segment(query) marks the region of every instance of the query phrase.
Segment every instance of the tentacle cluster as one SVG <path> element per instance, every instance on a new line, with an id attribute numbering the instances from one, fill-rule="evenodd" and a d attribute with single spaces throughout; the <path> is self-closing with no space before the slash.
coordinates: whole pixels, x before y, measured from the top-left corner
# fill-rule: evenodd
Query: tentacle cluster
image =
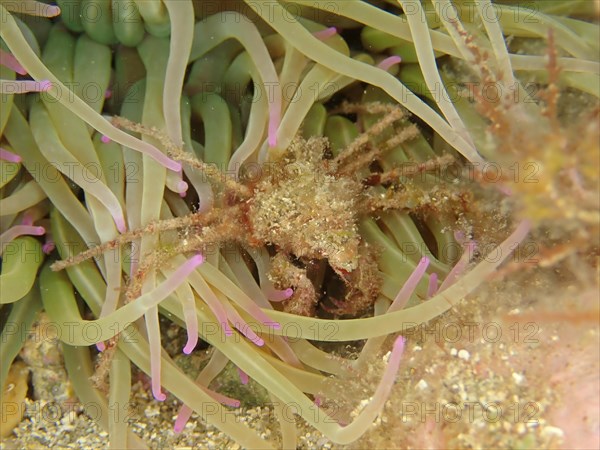
<path id="1" fill-rule="evenodd" d="M 198 2 L 187 0 L 58 0 L 56 6 L 31 0 L 0 1 L 0 187 L 1 315 L 28 330 L 42 306 L 61 332 L 66 366 L 78 397 L 95 401 L 114 448 L 142 445 L 124 421 L 109 413 L 129 403 L 132 364 L 151 376 L 154 398 L 164 401 L 167 391 L 183 403 L 174 428 L 181 432 L 193 411 L 247 448 L 267 448 L 272 445 L 224 411 L 240 402 L 207 388 L 230 361 L 238 368 L 243 383 L 250 378 L 265 386 L 276 404 L 295 405 L 297 414 L 337 444 L 354 443 L 373 423 L 391 393 L 406 341 L 396 336 L 385 368 L 371 398 L 349 424 L 331 416 L 317 404 L 337 395 L 325 382 L 332 375 L 345 384 L 384 346 L 386 337 L 440 316 L 487 279 L 529 233 L 529 220 L 522 221 L 510 235 L 484 219 L 486 204 L 514 191 L 519 211 L 536 223 L 558 218 L 545 208 L 532 208 L 535 189 L 501 178 L 499 188 L 486 195 L 478 183 L 487 173 L 469 168 L 496 160 L 503 169 L 530 156 L 546 167 L 543 189 L 590 237 L 599 224 L 591 161 L 599 127 L 590 126 L 567 146 L 560 124 L 557 87 L 562 83 L 583 102 L 598 104 L 598 40 L 576 37 L 598 35 L 598 25 L 564 16 L 589 16 L 582 2 L 567 10 L 539 10 L 537 27 L 524 26 L 527 8 L 477 1 L 475 16 L 439 14 L 452 9 L 453 3 L 335 1 L 335 12 L 326 11 L 328 2 L 270 1 Z M 212 357 L 194 381 L 161 347 L 160 320 L 171 320 L 187 330 L 184 354 L 193 353 L 200 338 L 213 347 Z M 313 341 L 358 341 L 367 340 L 357 359 L 349 361 L 321 350 Z M 0 367 L 0 387 L 23 343 L 4 326 Z M 471 267 L 477 241 L 485 241 L 490 228 L 503 235 L 496 259 L 481 258 Z M 296 447 L 296 425 L 276 407 L 284 448 Z M 90 379 L 94 373 L 89 345 L 99 349 L 97 381 L 108 379 L 108 396 L 100 395 Z M 548 89 L 544 102 L 529 100 L 521 74 Z M 519 93 L 494 104 L 484 95 L 489 84 Z M 550 130 L 553 153 L 539 154 L 539 141 L 522 145 Z M 582 207 L 567 208 L 561 189 L 580 195 Z M 492 7 L 506 19 L 492 23 L 482 19 L 484 9 Z M 546 59 L 534 46 L 548 35 L 552 50 Z M 561 150 L 569 156 L 566 170 L 559 169 Z M 470 98 L 465 93 L 474 82 L 484 83 Z M 83 330 L 98 329 L 94 340 Z M 215 406 L 214 414 L 205 414 L 208 403 Z"/>

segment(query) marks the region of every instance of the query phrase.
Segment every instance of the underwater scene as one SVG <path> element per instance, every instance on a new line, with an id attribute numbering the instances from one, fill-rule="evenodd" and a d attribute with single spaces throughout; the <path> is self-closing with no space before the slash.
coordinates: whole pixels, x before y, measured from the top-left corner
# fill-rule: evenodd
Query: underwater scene
<path id="1" fill-rule="evenodd" d="M 0 449 L 80 448 L 99 449 L 598 449 L 600 443 L 600 0 L 0 0 Z"/>

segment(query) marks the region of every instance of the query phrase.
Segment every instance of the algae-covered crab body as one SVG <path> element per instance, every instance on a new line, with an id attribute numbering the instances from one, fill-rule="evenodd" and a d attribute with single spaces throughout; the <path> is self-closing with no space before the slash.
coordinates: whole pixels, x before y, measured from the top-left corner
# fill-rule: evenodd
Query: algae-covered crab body
<path id="1" fill-rule="evenodd" d="M 361 186 L 356 180 L 348 177 L 338 177 L 326 171 L 323 159 L 324 151 L 322 140 L 313 139 L 308 141 L 296 141 L 289 152 L 290 157 L 286 160 L 280 161 L 286 174 L 274 173 L 276 182 L 266 179 L 259 183 L 250 204 L 249 214 L 252 222 L 254 236 L 264 242 L 276 245 L 284 251 L 297 257 L 312 259 L 327 259 L 334 270 L 352 272 L 358 266 L 358 249 L 360 242 L 357 225 L 358 219 L 357 209 Z M 322 155 L 319 159 L 306 157 L 308 152 Z"/>

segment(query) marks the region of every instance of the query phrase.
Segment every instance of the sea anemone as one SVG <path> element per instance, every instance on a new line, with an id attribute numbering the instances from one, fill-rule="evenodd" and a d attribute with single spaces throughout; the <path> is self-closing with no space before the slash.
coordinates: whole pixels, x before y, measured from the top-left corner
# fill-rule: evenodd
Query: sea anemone
<path id="1" fill-rule="evenodd" d="M 385 406 L 401 363 L 406 339 L 397 334 L 440 317 L 486 281 L 535 227 L 558 217 L 531 201 L 540 191 L 499 176 L 489 197 L 511 208 L 511 213 L 486 219 L 490 206 L 485 183 L 490 162 L 503 172 L 530 159 L 544 167 L 541 188 L 582 226 L 581 241 L 599 227 L 593 174 L 579 166 L 590 158 L 598 128 L 588 127 L 574 146 L 556 144 L 557 151 L 543 153 L 522 143 L 525 136 L 561 138 L 556 107 L 558 87 L 594 104 L 598 97 L 598 41 L 577 36 L 598 35 L 598 25 L 572 17 L 595 17 L 586 5 L 527 8 L 506 2 L 475 1 L 470 14 L 452 1 L 190 1 L 58 1 L 58 6 L 26 0 L 0 3 L 0 111 L 2 348 L 0 387 L 23 344 L 19 329 L 29 329 L 42 307 L 59 333 L 68 374 L 79 401 L 96 405 L 113 449 L 143 445 L 119 414 L 131 397 L 132 364 L 150 376 L 153 397 L 162 402 L 170 392 L 183 405 L 173 427 L 180 433 L 193 412 L 246 448 L 296 447 L 296 423 L 275 407 L 282 437 L 271 443 L 226 412 L 241 402 L 208 388 L 229 361 L 238 368 L 242 384 L 251 379 L 263 386 L 277 405 L 293 405 L 296 414 L 335 443 L 351 444 L 367 431 Z M 348 381 L 384 348 L 391 348 L 386 367 L 366 406 L 349 422 L 318 405 L 337 396 L 326 380 Z M 186 332 L 185 355 L 195 352 L 200 339 L 211 346 L 213 355 L 195 380 L 161 346 L 161 321 L 178 325 Z M 325 351 L 324 342 L 362 342 L 356 358 Z M 570 181 L 565 181 L 557 152 L 569 148 Z M 527 95 L 532 86 L 547 86 L 544 103 Z M 583 199 L 578 208 L 568 209 L 564 201 L 576 190 Z M 494 257 L 481 253 L 492 241 Z M 502 94 L 493 101 L 488 97 L 492 87 Z M 535 12 L 535 27 L 526 21 Z"/>

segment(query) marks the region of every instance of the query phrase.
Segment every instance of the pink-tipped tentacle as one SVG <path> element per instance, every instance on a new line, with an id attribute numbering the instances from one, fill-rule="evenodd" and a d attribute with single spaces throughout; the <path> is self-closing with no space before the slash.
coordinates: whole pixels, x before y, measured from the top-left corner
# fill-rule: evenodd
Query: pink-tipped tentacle
<path id="1" fill-rule="evenodd" d="M 199 334 L 199 326 L 196 311 L 196 307 L 193 292 L 189 288 L 185 292 L 184 297 L 181 297 L 181 301 L 187 333 L 187 342 L 183 349 L 183 354 L 191 354 L 198 342 Z"/>
<path id="2" fill-rule="evenodd" d="M 148 299 L 149 304 L 155 304 L 148 309 L 144 315 L 148 333 L 150 352 L 151 380 L 153 396 L 159 401 L 164 401 L 167 397 L 161 390 L 161 358 L 160 331 L 158 321 L 158 310 L 155 302 L 159 299 L 164 298 L 177 289 L 177 288 L 198 266 L 204 262 L 204 258 L 201 254 L 197 254 L 189 259 L 174 271 L 164 282 L 154 289 Z"/>
<path id="3" fill-rule="evenodd" d="M 438 277 L 437 273 L 432 273 L 429 278 L 428 289 L 427 294 L 427 298 L 430 298 L 434 296 L 437 291 L 438 283 Z"/>
<path id="4" fill-rule="evenodd" d="M 46 92 L 52 88 L 52 83 L 48 80 L 37 81 L 31 80 L 19 80 L 9 81 L 3 80 L 0 84 L 0 92 L 3 94 L 22 94 L 32 92 Z"/>
<path id="5" fill-rule="evenodd" d="M 25 212 L 23 215 L 21 222 L 21 225 L 33 226 L 34 219 L 33 218 L 32 214 L 29 212 Z"/>
<path id="6" fill-rule="evenodd" d="M 49 255 L 56 248 L 55 243 L 48 233 L 47 234 L 46 240 L 42 247 L 42 252 L 43 250 L 44 254 Z"/>
<path id="7" fill-rule="evenodd" d="M 190 418 L 193 412 L 192 408 L 185 404 L 180 408 L 174 424 L 174 432 L 178 434 L 182 432 Z M 231 398 L 208 389 L 201 385 L 200 388 L 213 398 L 216 401 L 224 405 L 236 408 L 240 406 L 241 402 L 237 399 Z"/>
<path id="8" fill-rule="evenodd" d="M 20 236 L 29 235 L 36 236 L 40 236 L 45 234 L 45 229 L 43 226 L 21 225 L 15 225 L 0 235 L 0 257 L 8 243 Z"/>
<path id="9" fill-rule="evenodd" d="M 399 56 L 391 56 L 387 58 L 386 58 L 380 62 L 377 66 L 379 68 L 386 71 L 391 67 L 397 64 L 400 64 L 402 60 L 403 59 Z"/>
<path id="10" fill-rule="evenodd" d="M 465 270 L 469 262 L 472 257 L 476 247 L 476 243 L 473 241 L 468 241 L 464 246 L 464 250 L 459 260 L 451 270 L 442 283 L 437 292 L 441 292 L 451 286 Z"/>
<path id="11" fill-rule="evenodd" d="M 388 312 L 394 312 L 403 309 L 412 294 L 423 277 L 430 262 L 429 258 L 423 257 L 398 293 L 396 297 L 388 309 Z"/>
<path id="12" fill-rule="evenodd" d="M 274 302 L 280 302 L 286 300 L 292 296 L 294 292 L 295 291 L 291 288 L 286 288 L 288 289 L 280 290 L 272 290 L 266 293 L 266 295 L 269 301 Z"/>
<path id="13" fill-rule="evenodd" d="M 51 5 L 34 0 L 30 0 L 25 2 L 7 2 L 3 5 L 10 11 L 16 13 L 39 17 L 52 18 L 61 14 L 61 8 L 55 5 Z"/>
<path id="14" fill-rule="evenodd" d="M 181 197 L 185 197 L 186 194 L 189 186 L 188 187 L 188 183 L 182 180 L 179 180 L 176 187 L 177 190 L 176 191 Z"/>
<path id="15" fill-rule="evenodd" d="M 240 381 L 243 385 L 247 385 L 249 381 L 249 377 L 243 370 L 238 367 L 237 369 L 239 377 L 240 377 Z"/>
<path id="16" fill-rule="evenodd" d="M 268 135 L 268 145 L 272 148 L 276 147 L 277 143 L 277 133 L 281 120 L 281 98 L 276 98 L 271 101 L 269 107 Z"/>
<path id="17" fill-rule="evenodd" d="M 18 155 L 5 149 L 0 147 L 0 159 L 10 162 L 15 163 L 20 163 L 23 159 Z"/>
<path id="18" fill-rule="evenodd" d="M 323 41 L 337 34 L 337 28 L 335 27 L 329 27 L 329 28 L 319 31 L 311 33 L 318 39 L 322 41 Z"/>
<path id="19" fill-rule="evenodd" d="M 1 49 L 0 50 L 0 64 L 21 75 L 26 75 L 27 71 L 24 68 L 12 54 Z"/>
<path id="20" fill-rule="evenodd" d="M 180 409 L 174 424 L 174 432 L 178 434 L 182 432 L 190 418 L 193 412 L 192 408 L 184 404 Z"/>

